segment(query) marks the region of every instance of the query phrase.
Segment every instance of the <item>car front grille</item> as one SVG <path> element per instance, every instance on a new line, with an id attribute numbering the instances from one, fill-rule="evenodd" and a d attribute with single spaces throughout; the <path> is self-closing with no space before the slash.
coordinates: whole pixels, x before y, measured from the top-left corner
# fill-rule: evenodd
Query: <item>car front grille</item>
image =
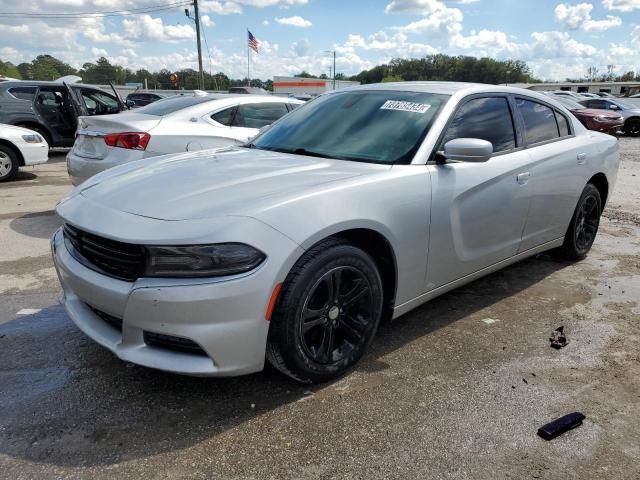
<path id="1" fill-rule="evenodd" d="M 134 281 L 143 275 L 145 267 L 145 250 L 141 245 L 129 244 L 108 239 L 83 231 L 65 223 L 63 231 L 68 250 L 77 260 L 89 268 L 112 277 L 128 281 Z"/>

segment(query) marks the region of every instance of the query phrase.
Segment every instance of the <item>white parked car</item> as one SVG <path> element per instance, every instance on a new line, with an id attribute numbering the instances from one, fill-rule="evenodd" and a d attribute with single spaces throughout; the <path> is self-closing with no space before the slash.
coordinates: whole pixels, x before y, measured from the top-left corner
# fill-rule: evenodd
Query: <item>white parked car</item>
<path id="1" fill-rule="evenodd" d="M 295 99 L 261 95 L 215 95 L 202 93 L 188 96 L 175 96 L 155 102 L 145 107 L 116 115 L 108 115 L 89 117 L 80 117 L 77 137 L 72 150 L 67 157 L 68 172 L 75 186 L 97 173 L 131 161 L 167 154 L 244 144 L 258 133 L 259 129 L 272 123 L 304 102 Z"/>
<path id="2" fill-rule="evenodd" d="M 35 132 L 24 128 L 4 124 L 0 124 L 0 182 L 6 181 L 13 177 L 21 166 L 29 166 L 47 162 L 49 146 L 42 136 Z"/>

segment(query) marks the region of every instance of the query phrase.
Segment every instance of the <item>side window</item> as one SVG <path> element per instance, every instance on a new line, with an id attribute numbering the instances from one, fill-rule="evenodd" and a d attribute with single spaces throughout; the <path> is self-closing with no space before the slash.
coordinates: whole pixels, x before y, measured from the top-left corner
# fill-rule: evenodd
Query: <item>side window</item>
<path id="1" fill-rule="evenodd" d="M 588 108 L 599 109 L 606 109 L 607 107 L 606 102 L 602 100 L 591 100 L 587 102 L 587 104 Z"/>
<path id="2" fill-rule="evenodd" d="M 494 153 L 510 150 L 516 148 L 515 132 L 512 118 L 507 99 L 503 97 L 474 98 L 464 104 L 456 113 L 444 137 L 441 148 L 450 140 L 458 138 L 474 138 L 486 140 L 493 144 Z"/>
<path id="3" fill-rule="evenodd" d="M 37 94 L 36 103 L 40 105 L 52 107 L 60 107 L 64 106 L 66 97 L 66 92 L 54 89 L 45 89 L 47 90 L 41 88 Z"/>
<path id="4" fill-rule="evenodd" d="M 300 104 L 287 104 L 288 110 L 291 111 L 292 111 L 301 106 Z"/>
<path id="5" fill-rule="evenodd" d="M 518 109 L 522 115 L 524 121 L 527 140 L 529 144 L 533 144 L 547 141 L 555 139 L 559 137 L 558 125 L 555 118 L 553 110 L 545 105 L 532 101 L 519 98 L 516 102 Z"/>
<path id="6" fill-rule="evenodd" d="M 234 118 L 237 107 L 233 106 L 234 107 L 227 108 L 211 115 L 211 118 L 215 121 L 223 125 L 227 126 L 231 126 Z"/>
<path id="7" fill-rule="evenodd" d="M 33 101 L 34 95 L 35 97 L 36 87 L 15 87 L 10 89 L 9 88 L 9 93 L 14 97 L 18 99 Z"/>
<path id="8" fill-rule="evenodd" d="M 99 91 L 86 89 L 82 89 L 81 92 L 83 100 L 90 115 L 99 115 L 113 113 L 118 113 L 120 109 L 119 101 L 115 97 Z"/>
<path id="9" fill-rule="evenodd" d="M 258 103 L 256 104 L 244 104 L 239 106 L 237 113 L 233 122 L 233 126 L 252 128 L 258 129 L 262 127 L 270 124 L 277 120 L 288 112 L 285 103 Z"/>
<path id="10" fill-rule="evenodd" d="M 560 135 L 560 137 L 569 136 L 571 132 L 570 131 L 568 121 L 566 117 L 562 114 L 556 111 L 555 112 L 556 118 Z"/>

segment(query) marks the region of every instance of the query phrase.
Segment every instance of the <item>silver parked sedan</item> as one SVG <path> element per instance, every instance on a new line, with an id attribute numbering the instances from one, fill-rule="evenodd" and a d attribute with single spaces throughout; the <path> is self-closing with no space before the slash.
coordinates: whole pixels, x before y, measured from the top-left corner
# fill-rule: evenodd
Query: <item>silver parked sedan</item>
<path id="1" fill-rule="evenodd" d="M 124 360 L 150 367 L 192 375 L 221 376 L 245 374 L 262 370 L 265 358 L 284 373 L 302 382 L 323 381 L 340 375 L 356 363 L 370 344 L 382 316 L 398 317 L 442 293 L 539 252 L 555 249 L 567 259 L 581 260 L 592 247 L 598 228 L 600 215 L 616 179 L 619 160 L 617 139 L 608 135 L 587 131 L 563 106 L 547 96 L 515 88 L 457 83 L 386 83 L 327 93 L 285 116 L 247 145 L 143 160 L 100 173 L 75 190 L 56 207 L 65 224 L 52 238 L 53 255 L 63 290 L 62 301 L 73 321 L 89 336 Z"/>

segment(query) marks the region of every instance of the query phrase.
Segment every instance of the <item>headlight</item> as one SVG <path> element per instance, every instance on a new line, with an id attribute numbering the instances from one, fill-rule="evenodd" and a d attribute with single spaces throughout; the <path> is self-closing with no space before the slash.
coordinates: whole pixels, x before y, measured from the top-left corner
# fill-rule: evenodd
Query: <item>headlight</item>
<path id="1" fill-rule="evenodd" d="M 22 135 L 22 138 L 25 142 L 30 143 L 42 143 L 43 139 L 40 135 L 36 134 L 28 134 L 26 135 Z"/>
<path id="2" fill-rule="evenodd" d="M 223 243 L 221 244 L 186 246 L 147 246 L 148 258 L 146 270 L 144 276 L 153 277 L 204 277 L 231 275 L 250 271 L 262 263 L 266 257 L 262 252 L 248 245 L 239 243 Z"/>

